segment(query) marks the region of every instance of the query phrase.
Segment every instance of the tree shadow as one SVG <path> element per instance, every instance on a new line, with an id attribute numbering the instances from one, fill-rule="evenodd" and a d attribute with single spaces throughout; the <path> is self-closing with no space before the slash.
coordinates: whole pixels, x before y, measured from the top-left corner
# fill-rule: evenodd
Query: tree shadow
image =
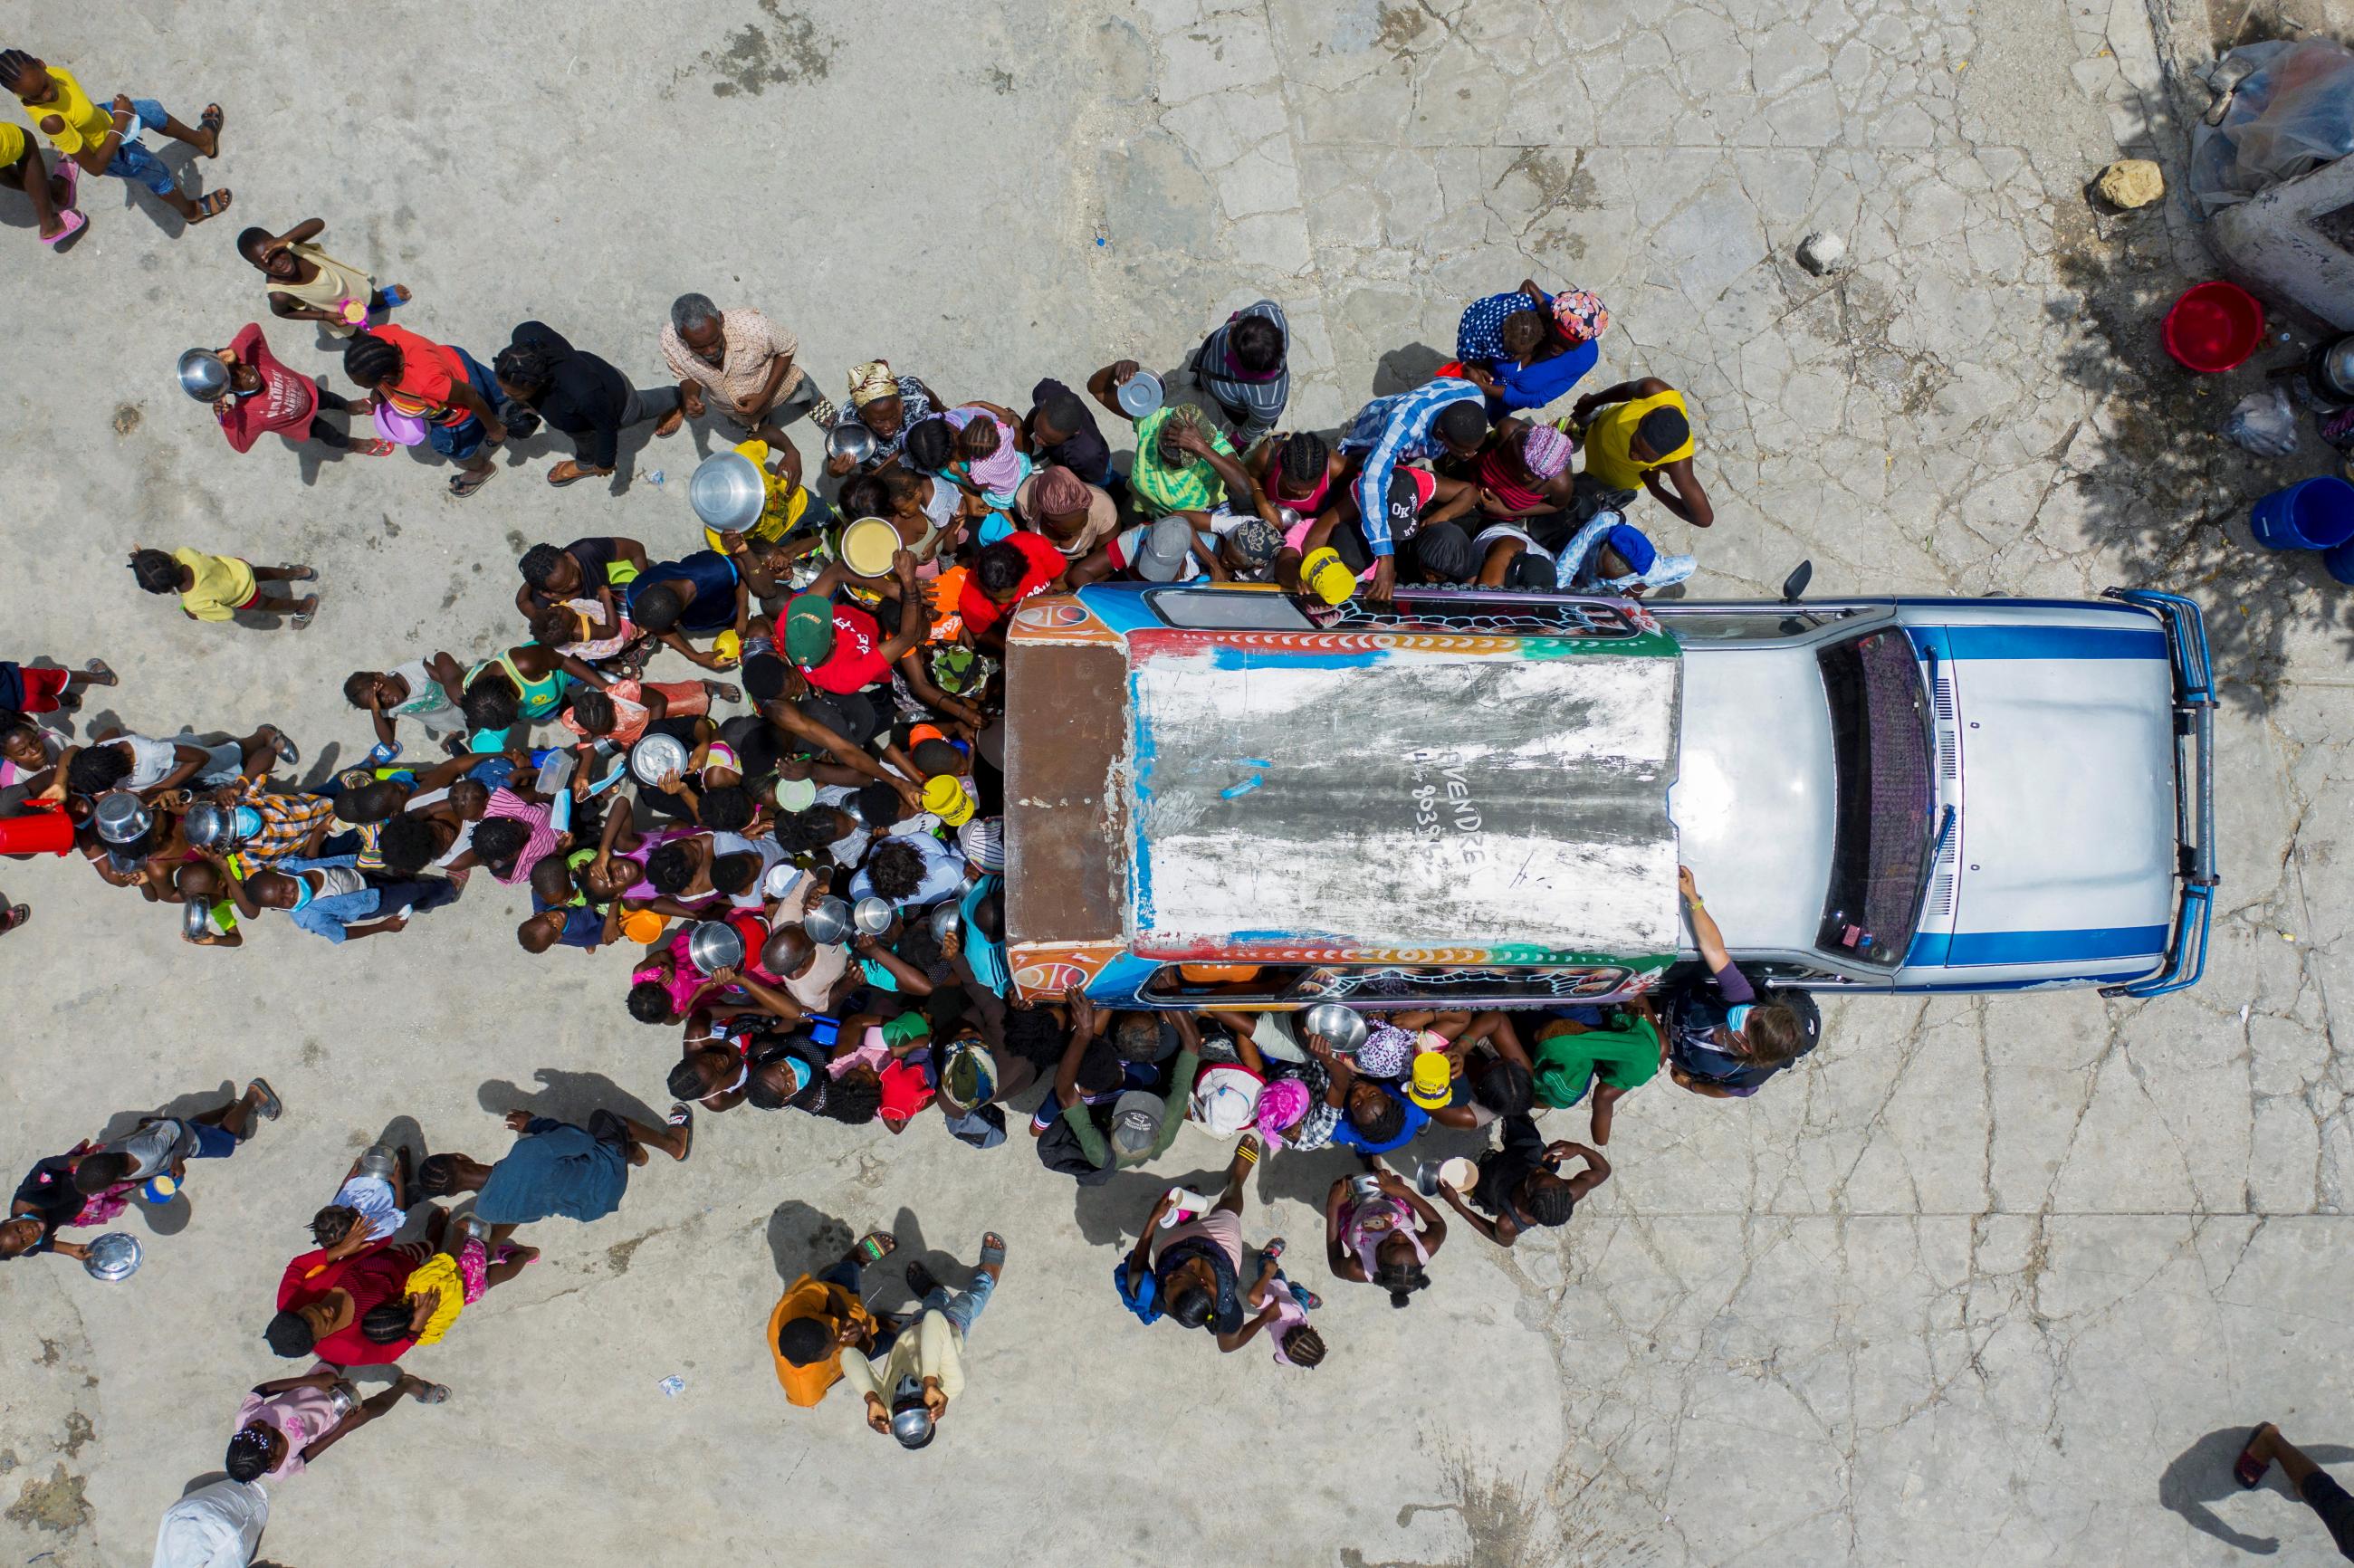
<path id="1" fill-rule="evenodd" d="M 1408 391 L 1433 379 L 1439 366 L 1453 356 L 1426 344 L 1415 343 L 1389 350 L 1378 357 L 1372 382 L 1372 396 L 1380 397 Z"/>
<path id="2" fill-rule="evenodd" d="M 590 1115 L 599 1107 L 656 1128 L 663 1125 L 663 1116 L 601 1074 L 542 1068 L 533 1074 L 538 1087 L 528 1091 L 504 1079 L 487 1080 L 477 1088 L 478 1105 L 499 1118 L 516 1108 L 584 1128 Z"/>
<path id="3" fill-rule="evenodd" d="M 2200 376 L 2174 365 L 2161 345 L 2158 326 L 2181 281 L 2170 269 L 2137 267 L 2129 254 L 2104 258 L 2078 249 L 2059 256 L 2057 276 L 2079 298 L 2046 306 L 2055 319 L 2080 323 L 2057 358 L 2060 374 L 2105 399 L 2098 465 L 2078 473 L 2062 470 L 2057 482 L 2078 489 L 2087 532 L 2115 565 L 2121 585 L 2181 593 L 2201 603 L 2221 698 L 2252 714 L 2265 711 L 2287 666 L 2291 640 L 2306 631 L 2335 631 L 2347 652 L 2354 654 L 2354 598 L 2328 577 L 2316 551 L 2272 551 L 2254 543 L 2248 520 L 2250 503 L 2274 490 L 2334 466 L 2335 456 L 2301 409 L 2298 452 L 2285 459 L 2257 458 L 2217 433 L 2239 397 L 2264 388 L 2266 365 L 2255 360 L 2230 374 Z M 2073 429 L 2052 456 L 2059 459 L 2078 438 Z"/>
<path id="4" fill-rule="evenodd" d="M 2253 1426 L 2234 1426 L 2205 1434 L 2168 1465 L 2159 1478 L 2158 1490 L 2159 1505 L 2181 1517 L 2189 1526 L 2239 1550 L 2264 1556 L 2278 1552 L 2278 1538 L 2253 1536 L 2232 1527 L 2207 1505 L 2242 1494 L 2232 1468 L 2247 1441 Z M 2304 1505 L 2278 1466 L 2274 1466 L 2260 1490 L 2272 1492 L 2304 1510 Z M 2354 1459 L 2354 1448 L 2336 1446 L 2310 1446 L 2302 1450 L 2319 1465 Z"/>

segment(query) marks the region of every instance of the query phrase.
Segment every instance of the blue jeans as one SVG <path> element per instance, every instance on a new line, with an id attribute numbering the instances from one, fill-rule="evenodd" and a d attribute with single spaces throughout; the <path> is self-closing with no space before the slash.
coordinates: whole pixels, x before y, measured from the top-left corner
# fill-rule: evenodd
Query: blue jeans
<path id="1" fill-rule="evenodd" d="M 461 463 L 473 457 L 483 445 L 487 431 L 478 417 L 470 413 L 464 420 L 453 425 L 434 422 L 428 425 L 428 442 L 434 451 Z M 502 398 L 490 372 L 462 348 L 451 345 L 466 366 L 469 382 L 488 406 L 495 408 Z"/>
<path id="2" fill-rule="evenodd" d="M 118 145 L 104 173 L 136 182 L 159 196 L 171 195 L 175 185 L 171 173 L 155 154 L 140 143 L 123 142 Z M 158 101 L 133 98 L 133 111 L 143 127 L 159 127 L 171 117 Z"/>
<path id="3" fill-rule="evenodd" d="M 949 1319 L 962 1334 L 969 1338 L 973 1323 L 989 1302 L 996 1285 L 996 1278 L 983 1269 L 975 1268 L 965 1290 L 952 1293 L 944 1286 L 936 1287 L 920 1304 L 925 1310 L 938 1310 Z"/>

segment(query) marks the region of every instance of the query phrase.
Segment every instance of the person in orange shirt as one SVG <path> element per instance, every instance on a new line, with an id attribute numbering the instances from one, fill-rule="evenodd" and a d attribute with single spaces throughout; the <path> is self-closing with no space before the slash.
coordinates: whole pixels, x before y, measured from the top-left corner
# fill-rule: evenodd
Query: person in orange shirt
<path id="1" fill-rule="evenodd" d="M 877 1230 L 862 1237 L 838 1262 L 819 1275 L 803 1274 L 788 1287 L 771 1315 L 767 1330 L 778 1378 L 790 1404 L 801 1408 L 816 1406 L 843 1375 L 840 1357 L 844 1348 L 854 1346 L 872 1357 L 885 1354 L 898 1334 L 898 1323 L 870 1312 L 861 1297 L 863 1268 L 879 1262 L 896 1248 L 896 1236 Z"/>

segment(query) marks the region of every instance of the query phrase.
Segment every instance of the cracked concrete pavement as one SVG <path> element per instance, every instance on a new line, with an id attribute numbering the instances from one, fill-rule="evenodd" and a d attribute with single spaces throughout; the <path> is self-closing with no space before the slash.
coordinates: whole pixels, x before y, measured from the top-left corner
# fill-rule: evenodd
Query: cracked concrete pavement
<path id="1" fill-rule="evenodd" d="M 511 559 L 523 542 L 608 531 L 684 543 L 687 437 L 631 450 L 611 493 L 540 485 L 544 456 L 462 506 L 408 460 L 300 464 L 273 446 L 237 459 L 168 380 L 180 348 L 226 341 L 260 302 L 227 244 L 237 225 L 326 217 L 330 249 L 417 289 L 408 324 L 484 353 L 531 314 L 651 378 L 661 310 L 683 288 L 767 308 L 827 384 L 878 352 L 950 394 L 1017 404 L 1042 373 L 1074 381 L 1118 354 L 1170 366 L 1225 311 L 1271 294 L 1295 327 L 1295 423 L 1328 426 L 1447 357 L 1462 303 L 1528 276 L 1596 290 L 1614 316 L 1596 382 L 1659 374 L 1691 396 L 1719 526 L 1695 541 L 1652 510 L 1664 546 L 1701 550 L 1700 595 L 1758 593 L 1809 556 L 1823 590 L 2080 595 L 2130 583 L 2199 596 L 2217 641 L 2223 895 L 2206 983 L 2147 1006 L 2073 995 L 1835 1003 L 1825 1048 L 1753 1102 L 1723 1106 L 1654 1086 L 1622 1107 L 1612 1180 L 1568 1230 L 1501 1255 L 1458 1235 L 1411 1312 L 1333 1284 L 1325 1370 L 1299 1376 L 1127 1319 L 1105 1278 L 1157 1183 L 1139 1175 L 1077 1196 L 1027 1155 L 740 1112 L 705 1120 L 691 1165 L 645 1171 L 613 1219 L 538 1227 L 547 1257 L 416 1361 L 458 1397 L 398 1413 L 276 1492 L 267 1558 L 488 1562 L 639 1562 L 680 1542 L 698 1555 L 1518 1565 L 2223 1562 L 2277 1536 L 2286 1561 L 2320 1561 L 2318 1529 L 2288 1499 L 2219 1481 L 2230 1435 L 2267 1415 L 2323 1442 L 2349 1436 L 2344 1330 L 2354 1137 L 2329 997 L 2348 978 L 2348 615 L 2314 564 L 2251 549 L 2244 503 L 2321 460 L 2254 461 L 2211 433 L 2262 367 L 2195 387 L 2158 355 L 2157 317 L 2205 261 L 2182 207 L 2095 214 L 2081 189 L 2121 148 L 2179 167 L 2183 111 L 2164 74 L 2205 41 L 2129 0 L 1573 0 L 759 4 L 675 15 L 594 3 L 540 18 L 472 3 L 365 38 L 331 8 L 199 10 L 143 0 L 97 17 L 15 12 L 16 41 L 112 87 L 229 109 L 224 156 L 201 175 L 239 193 L 228 225 L 175 239 L 114 182 L 86 182 L 96 228 L 69 258 L 40 254 L 10 202 L 16 361 L 0 440 L 18 542 L 11 652 L 111 658 L 124 683 L 90 708 L 139 727 L 286 726 L 315 769 L 366 743 L 335 689 L 344 673 L 441 647 L 481 655 L 513 627 Z M 626 1018 L 622 957 L 520 954 L 514 896 L 488 885 L 393 941 L 335 952 L 281 926 L 231 955 L 183 948 L 173 918 L 64 865 L 7 868 L 37 918 L 8 940 L 16 1169 L 121 1116 L 268 1071 L 292 1107 L 230 1166 L 201 1167 L 133 1282 L 109 1288 L 48 1261 L 0 1269 L 0 1546 L 65 1567 L 145 1562 L 159 1510 L 218 1457 L 240 1390 L 281 1370 L 258 1339 L 276 1272 L 354 1150 L 382 1135 L 493 1155 L 500 1110 L 659 1098 L 672 1039 Z M 973 1339 L 970 1391 L 930 1453 L 901 1459 L 843 1406 L 789 1410 L 759 1342 L 780 1278 L 895 1216 L 913 1252 L 966 1258 L 988 1224 L 1014 1243 L 1005 1287 Z M 194 626 L 131 590 L 119 563 L 133 538 L 316 562 L 331 597 L 303 638 Z M 1267 1166 L 1246 1232 L 1289 1234 L 1306 1264 L 1329 1158 Z M 1790 259 L 1810 229 L 1844 233 L 1853 266 L 1825 281 Z M 281 356 L 329 372 L 308 330 L 271 325 Z M 1215 1160 L 1189 1132 L 1167 1163 L 1180 1176 Z"/>

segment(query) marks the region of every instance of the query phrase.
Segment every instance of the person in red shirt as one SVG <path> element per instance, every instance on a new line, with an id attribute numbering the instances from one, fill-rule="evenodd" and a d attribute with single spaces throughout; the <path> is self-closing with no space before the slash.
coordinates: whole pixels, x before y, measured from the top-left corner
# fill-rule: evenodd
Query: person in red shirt
<path id="1" fill-rule="evenodd" d="M 275 1353 L 287 1358 L 314 1357 L 335 1367 L 395 1363 L 414 1342 L 414 1333 L 385 1345 L 373 1341 L 362 1331 L 362 1320 L 376 1305 L 403 1298 L 408 1276 L 431 1255 L 429 1247 L 405 1245 L 382 1246 L 336 1261 L 334 1248 L 296 1258 L 281 1278 L 281 1305 L 264 1335 Z"/>
<path id="2" fill-rule="evenodd" d="M 279 432 L 294 440 L 313 440 L 329 449 L 367 456 L 387 456 L 395 450 L 393 442 L 377 438 L 356 443 L 320 418 L 323 413 L 355 414 L 373 410 L 373 399 L 349 400 L 286 368 L 272 354 L 258 323 L 247 323 L 225 348 L 183 355 L 183 383 L 196 397 L 211 405 L 228 444 L 239 453 L 249 451 L 264 433 Z M 221 367 L 218 379 L 207 373 L 192 382 L 186 373 L 190 359 L 207 357 Z"/>
<path id="3" fill-rule="evenodd" d="M 497 471 L 485 450 L 505 441 L 508 432 L 494 406 L 499 395 L 491 371 L 461 347 L 434 343 L 401 327 L 385 323 L 356 335 L 343 351 L 345 375 L 376 395 L 376 405 L 396 415 L 424 421 L 430 448 L 459 464 L 461 471 L 450 482 L 451 493 L 461 498 L 474 493 Z"/>
<path id="4" fill-rule="evenodd" d="M 832 589 L 843 574 L 838 562 L 829 567 L 803 592 L 794 597 L 778 620 L 779 638 L 790 661 L 801 669 L 811 686 L 839 695 L 848 695 L 889 680 L 892 664 L 921 643 L 928 627 L 928 616 L 917 584 L 914 556 L 903 549 L 896 554 L 893 564 L 899 588 L 899 630 L 886 641 L 876 618 L 861 608 L 832 601 Z"/>
<path id="5" fill-rule="evenodd" d="M 1034 533 L 1015 532 L 984 548 L 977 558 L 958 605 L 966 630 L 977 639 L 984 636 L 1001 644 L 1003 639 L 1002 620 L 1008 609 L 1022 599 L 1043 591 L 1060 590 L 1066 586 L 1065 573 L 1069 563 L 1055 544 Z"/>

